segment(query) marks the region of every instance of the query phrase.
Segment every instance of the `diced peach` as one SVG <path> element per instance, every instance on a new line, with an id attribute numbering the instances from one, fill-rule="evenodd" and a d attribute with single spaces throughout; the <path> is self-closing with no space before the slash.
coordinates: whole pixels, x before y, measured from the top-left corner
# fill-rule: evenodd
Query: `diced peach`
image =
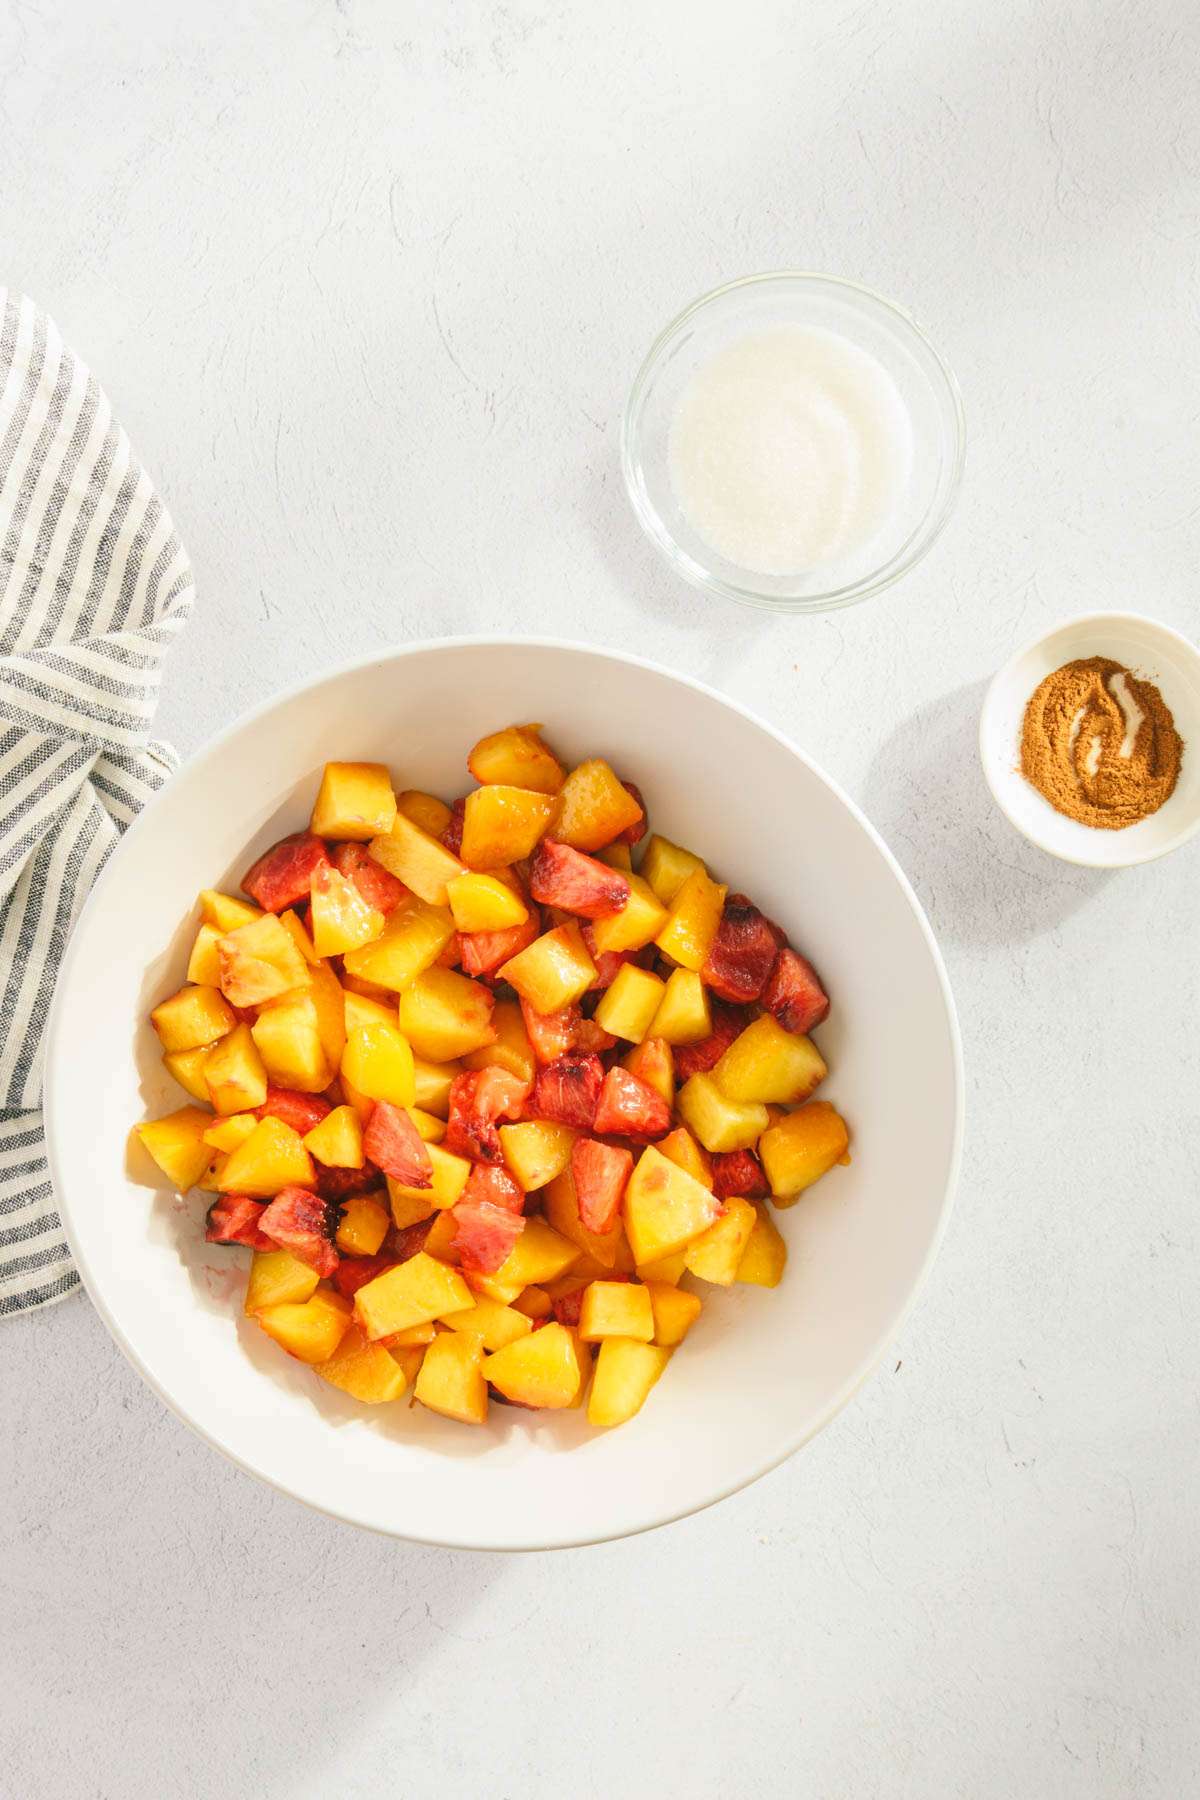
<path id="1" fill-rule="evenodd" d="M 593 1231 L 583 1224 L 573 1175 L 569 1166 L 548 1185 L 544 1196 L 546 1216 L 556 1232 L 593 1260 L 602 1274 L 616 1269 L 624 1235 L 618 1223 L 605 1232 Z"/>
<path id="2" fill-rule="evenodd" d="M 374 1106 L 363 1137 L 364 1153 L 384 1174 L 404 1187 L 422 1190 L 432 1188 L 433 1176 L 431 1154 L 404 1105 L 381 1100 Z"/>
<path id="3" fill-rule="evenodd" d="M 598 1342 L 611 1337 L 626 1337 L 649 1343 L 654 1338 L 655 1332 L 651 1298 L 646 1288 L 640 1284 L 627 1282 L 593 1281 L 584 1292 L 578 1321 L 580 1334 L 585 1341 Z"/>
<path id="4" fill-rule="evenodd" d="M 527 1108 L 529 1115 L 589 1132 L 592 1128 L 604 1079 L 604 1067 L 595 1052 L 563 1055 L 539 1070 Z"/>
<path id="5" fill-rule="evenodd" d="M 668 1107 L 668 1111 L 673 1107 L 675 1094 L 675 1078 L 674 1059 L 671 1047 L 662 1037 L 648 1036 L 622 1058 L 622 1066 L 657 1093 Z"/>
<path id="6" fill-rule="evenodd" d="M 202 890 L 199 899 L 202 922 L 213 927 L 219 935 L 224 935 L 260 916 L 261 909 L 237 897 L 212 889 Z"/>
<path id="7" fill-rule="evenodd" d="M 364 1161 L 362 1121 L 352 1105 L 344 1104 L 335 1108 L 304 1135 L 303 1142 L 310 1153 L 326 1166 L 357 1169 L 362 1168 Z"/>
<path id="8" fill-rule="evenodd" d="M 763 1014 L 752 1022 L 725 1051 L 712 1070 L 712 1079 L 729 1100 L 792 1104 L 807 1098 L 827 1073 L 827 1066 L 811 1039 L 788 1032 L 769 1015 Z"/>
<path id="9" fill-rule="evenodd" d="M 151 1011 L 150 1017 L 165 1052 L 176 1053 L 210 1045 L 231 1030 L 237 1021 L 233 1011 L 218 989 L 202 985 L 184 987 Z"/>
<path id="10" fill-rule="evenodd" d="M 217 940 L 221 991 L 232 1006 L 242 1008 L 254 1007 L 310 983 L 309 968 L 288 931 L 274 914 L 267 913 Z"/>
<path id="11" fill-rule="evenodd" d="M 363 901 L 386 917 L 396 908 L 409 892 L 405 885 L 373 858 L 364 843 L 342 842 L 334 847 L 331 858 L 333 866 L 339 873 L 353 882 Z"/>
<path id="12" fill-rule="evenodd" d="M 252 1260 L 244 1306 L 245 1315 L 253 1317 L 264 1308 L 282 1304 L 301 1304 L 311 1298 L 317 1289 L 319 1278 L 316 1271 L 284 1250 L 257 1251 Z"/>
<path id="13" fill-rule="evenodd" d="M 687 1250 L 680 1250 L 649 1263 L 635 1267 L 638 1277 L 646 1284 L 655 1283 L 676 1286 L 686 1271 L 685 1257 Z"/>
<path id="14" fill-rule="evenodd" d="M 457 1230 L 452 1246 L 464 1271 L 493 1277 L 509 1259 L 524 1229 L 525 1221 L 519 1212 L 488 1199 L 476 1200 L 465 1197 L 452 1209 Z"/>
<path id="15" fill-rule="evenodd" d="M 656 1148 L 712 1192 L 714 1188 L 713 1161 L 686 1127 L 681 1126 L 659 1140 Z"/>
<path id="16" fill-rule="evenodd" d="M 702 1301 L 698 1295 L 664 1282 L 648 1283 L 645 1290 L 650 1298 L 653 1317 L 653 1341 L 659 1346 L 669 1348 L 677 1346 L 682 1341 L 702 1309 Z"/>
<path id="17" fill-rule="evenodd" d="M 218 986 L 220 981 L 220 962 L 217 946 L 222 934 L 213 926 L 205 923 L 200 926 L 190 954 L 187 970 L 187 981 L 200 985 Z"/>
<path id="18" fill-rule="evenodd" d="M 261 1217 L 260 1228 L 264 1236 L 316 1270 L 319 1276 L 327 1277 L 337 1270 L 339 1259 L 332 1240 L 333 1218 L 329 1204 L 306 1188 L 287 1186 L 274 1196 Z"/>
<path id="19" fill-rule="evenodd" d="M 572 1147 L 571 1172 L 580 1222 L 588 1233 L 602 1236 L 611 1233 L 618 1222 L 621 1205 L 633 1164 L 632 1152 L 622 1147 L 602 1143 L 594 1139 L 581 1139 Z"/>
<path id="20" fill-rule="evenodd" d="M 204 1143 L 204 1133 L 212 1122 L 211 1115 L 195 1107 L 186 1106 L 158 1120 L 146 1122 L 136 1127 L 136 1134 L 158 1166 L 181 1192 L 185 1192 L 199 1181 L 210 1161 L 209 1147 Z"/>
<path id="21" fill-rule="evenodd" d="M 280 924 L 287 932 L 305 963 L 311 967 L 321 962 L 306 926 L 294 909 L 288 909 L 277 915 Z"/>
<path id="22" fill-rule="evenodd" d="M 429 1215 L 428 1210 L 415 1212 L 412 1217 L 402 1217 L 403 1212 L 413 1213 L 413 1203 L 421 1203 L 429 1209 L 449 1210 L 460 1200 L 470 1177 L 472 1166 L 468 1160 L 444 1149 L 441 1145 L 427 1142 L 425 1147 L 432 1167 L 432 1180 L 429 1188 L 421 1188 L 397 1182 L 394 1178 L 389 1179 L 388 1188 L 395 1223 L 401 1228 Z"/>
<path id="23" fill-rule="evenodd" d="M 505 930 L 525 922 L 529 916 L 528 908 L 518 893 L 494 874 L 475 871 L 455 878 L 447 884 L 449 903 L 456 928 L 465 933 Z"/>
<path id="24" fill-rule="evenodd" d="M 572 920 L 546 932 L 502 966 L 499 973 L 540 1014 L 553 1014 L 571 1005 L 587 991 L 595 974 L 595 966 L 587 950 L 578 923 Z"/>
<path id="25" fill-rule="evenodd" d="M 532 1192 L 547 1185 L 561 1173 L 570 1160 L 577 1133 L 568 1126 L 540 1119 L 500 1126 L 498 1134 L 506 1165 L 523 1191 Z"/>
<path id="26" fill-rule="evenodd" d="M 708 956 L 720 922 L 726 893 L 725 887 L 712 881 L 702 868 L 688 876 L 672 902 L 667 922 L 654 940 L 658 947 L 678 965 L 694 970 L 701 970 Z"/>
<path id="27" fill-rule="evenodd" d="M 726 1049 L 740 1033 L 749 1021 L 748 1009 L 732 1007 L 718 1000 L 712 1006 L 712 1032 L 708 1037 L 692 1044 L 677 1045 L 675 1060 L 677 1077 L 682 1083 L 696 1073 L 709 1073 Z"/>
<path id="28" fill-rule="evenodd" d="M 357 1027 L 349 1033 L 342 1059 L 342 1073 L 355 1089 L 375 1101 L 385 1101 L 400 1107 L 415 1104 L 415 1076 L 412 1050 L 407 1038 L 395 1025 L 372 1022 Z"/>
<path id="29" fill-rule="evenodd" d="M 487 1416 L 488 1404 L 487 1385 L 482 1374 L 483 1348 L 481 1340 L 473 1334 L 452 1331 L 436 1336 L 426 1350 L 413 1390 L 416 1399 L 429 1409 L 463 1423 L 483 1423 Z"/>
<path id="30" fill-rule="evenodd" d="M 496 1003 L 492 1015 L 492 1025 L 496 1035 L 494 1042 L 470 1053 L 463 1059 L 465 1068 L 471 1072 L 492 1067 L 500 1068 L 526 1084 L 532 1083 L 538 1066 L 519 1002 L 510 1000 Z"/>
<path id="31" fill-rule="evenodd" d="M 406 790 L 397 796 L 398 810 L 423 831 L 435 839 L 440 839 L 450 821 L 451 809 L 441 799 L 420 790 Z"/>
<path id="32" fill-rule="evenodd" d="M 454 1330 L 469 1332 L 477 1336 L 487 1351 L 496 1351 L 524 1336 L 528 1335 L 532 1328 L 532 1321 L 525 1312 L 481 1296 L 467 1310 L 446 1314 L 442 1322 Z"/>
<path id="33" fill-rule="evenodd" d="M 400 1028 L 409 1041 L 414 1052 L 429 1061 L 440 1062 L 458 1058 L 494 1041 L 495 1032 L 491 1022 L 494 997 L 488 988 L 450 969 L 432 968 L 415 979 L 401 993 L 398 1012 Z"/>
<path id="34" fill-rule="evenodd" d="M 776 1205 L 792 1205 L 800 1194 L 829 1170 L 835 1163 L 847 1161 L 849 1137 L 845 1122 L 832 1105 L 823 1101 L 813 1101 L 786 1116 L 782 1121 L 763 1132 L 759 1145 L 759 1153 Z"/>
<path id="35" fill-rule="evenodd" d="M 210 1147 L 228 1154 L 250 1135 L 259 1121 L 255 1111 L 232 1114 L 209 1122 L 209 1127 L 203 1134 L 203 1142 Z"/>
<path id="36" fill-rule="evenodd" d="M 597 1135 L 617 1135 L 645 1138 L 661 1137 L 670 1129 L 670 1107 L 659 1092 L 625 1068 L 614 1066 L 605 1075 L 592 1126 Z"/>
<path id="37" fill-rule="evenodd" d="M 541 914 L 538 908 L 531 906 L 528 919 L 520 925 L 501 931 L 466 933 L 458 936 L 459 955 L 464 972 L 471 976 L 493 975 L 507 962 L 536 940 L 541 930 Z"/>
<path id="38" fill-rule="evenodd" d="M 615 1036 L 637 1045 L 644 1039 L 658 1010 L 665 991 L 665 984 L 659 977 L 633 963 L 626 963 L 619 971 L 596 1008 L 595 1019 L 602 1028 Z"/>
<path id="39" fill-rule="evenodd" d="M 640 876 L 631 875 L 626 878 L 629 885 L 628 899 L 620 911 L 596 918 L 592 928 L 592 938 L 596 951 L 603 954 L 637 950 L 649 945 L 668 922 L 668 909 L 661 904 L 646 881 Z"/>
<path id="40" fill-rule="evenodd" d="M 389 832 L 371 840 L 370 855 L 429 906 L 444 908 L 448 905 L 447 882 L 466 871 L 463 862 L 435 837 L 423 830 L 402 812 L 398 811 Z"/>
<path id="41" fill-rule="evenodd" d="M 719 1214 L 720 1204 L 707 1189 L 652 1146 L 643 1151 L 627 1185 L 624 1202 L 625 1227 L 631 1249 L 639 1268 L 681 1249 L 709 1228 Z"/>
<path id="42" fill-rule="evenodd" d="M 218 1184 L 221 1192 L 244 1193 L 252 1197 L 272 1197 L 288 1186 L 306 1187 L 312 1184 L 314 1173 L 312 1161 L 297 1133 L 277 1118 L 267 1117 L 260 1120 L 253 1133 L 230 1154 L 220 1173 Z"/>
<path id="43" fill-rule="evenodd" d="M 456 1060 L 440 1063 L 429 1061 L 422 1057 L 414 1057 L 415 1103 L 418 1108 L 442 1118 L 447 1116 L 452 1083 L 464 1066 Z"/>
<path id="44" fill-rule="evenodd" d="M 782 941 L 782 934 L 743 893 L 728 895 L 720 922 L 702 971 L 705 984 L 728 1002 L 747 1004 L 758 1000 L 773 969 Z"/>
<path id="45" fill-rule="evenodd" d="M 205 1078 L 215 1110 L 220 1114 L 231 1114 L 258 1108 L 266 1098 L 268 1086 L 266 1070 L 248 1025 L 239 1024 L 213 1047 L 205 1065 Z"/>
<path id="46" fill-rule="evenodd" d="M 330 1114 L 331 1108 L 329 1101 L 322 1096 L 286 1089 L 272 1084 L 268 1086 L 265 1098 L 256 1109 L 258 1118 L 270 1116 L 280 1119 L 302 1137 Z"/>
<path id="47" fill-rule="evenodd" d="M 260 1227 L 260 1220 L 267 1209 L 265 1205 L 245 1196 L 221 1196 L 209 1208 L 206 1216 L 205 1242 L 221 1244 L 235 1244 L 257 1249 L 270 1249 L 273 1241 L 263 1234 Z"/>
<path id="48" fill-rule="evenodd" d="M 567 777 L 559 794 L 553 829 L 555 839 L 581 850 L 592 851 L 606 846 L 643 818 L 643 808 L 603 759 L 589 759 L 576 767 Z"/>
<path id="49" fill-rule="evenodd" d="M 346 840 L 365 841 L 390 831 L 397 805 L 389 772 L 383 764 L 364 762 L 328 762 L 325 767 L 310 823 L 311 831 L 321 837 Z"/>
<path id="50" fill-rule="evenodd" d="M 691 1274 L 718 1285 L 730 1286 L 736 1278 L 739 1265 L 755 1225 L 756 1215 L 754 1205 L 743 1197 L 731 1196 L 725 1203 L 725 1211 L 705 1233 L 688 1244 L 685 1254 L 686 1267 Z"/>
<path id="51" fill-rule="evenodd" d="M 596 859 L 610 867 L 618 870 L 627 876 L 632 876 L 632 856 L 629 844 L 621 840 L 617 840 L 595 852 Z"/>
<path id="52" fill-rule="evenodd" d="M 545 1219 L 535 1215 L 524 1220 L 525 1227 L 506 1261 L 494 1275 L 474 1277 L 480 1291 L 509 1305 L 528 1285 L 545 1285 L 579 1261 L 580 1251 L 576 1244 L 563 1238 Z"/>
<path id="53" fill-rule="evenodd" d="M 548 1318 L 553 1310 L 553 1303 L 545 1289 L 538 1286 L 528 1286 L 512 1303 L 512 1309 L 534 1322 Z"/>
<path id="54" fill-rule="evenodd" d="M 704 870 L 704 864 L 699 857 L 657 834 L 653 834 L 646 841 L 641 854 L 640 873 L 664 908 L 670 908 L 686 880 L 695 872 Z"/>
<path id="55" fill-rule="evenodd" d="M 768 1118 L 763 1104 L 737 1102 L 726 1098 L 711 1076 L 699 1074 L 690 1078 L 678 1092 L 677 1105 L 680 1116 L 707 1151 L 717 1153 L 753 1146 L 768 1126 Z"/>
<path id="56" fill-rule="evenodd" d="M 345 1256 L 372 1257 L 377 1254 L 386 1237 L 391 1221 L 388 1211 L 375 1199 L 368 1195 L 352 1197 L 345 1202 L 336 1232 L 336 1246 Z"/>
<path id="57" fill-rule="evenodd" d="M 204 1045 L 185 1051 L 164 1053 L 162 1061 L 167 1071 L 191 1097 L 206 1104 L 211 1102 L 203 1072 L 212 1046 Z"/>
<path id="58" fill-rule="evenodd" d="M 759 1160 L 752 1150 L 744 1148 L 735 1151 L 717 1154 L 712 1158 L 713 1192 L 722 1200 L 734 1196 L 749 1198 L 764 1197 L 769 1189 Z"/>
<path id="59" fill-rule="evenodd" d="M 332 1385 L 363 1404 L 382 1404 L 398 1399 L 405 1391 L 407 1379 L 403 1366 L 381 1345 L 369 1342 L 356 1325 L 351 1324 L 331 1358 L 315 1365 L 315 1372 Z"/>
<path id="60" fill-rule="evenodd" d="M 650 1391 L 663 1372 L 671 1355 L 672 1350 L 626 1338 L 614 1337 L 603 1341 L 597 1357 L 587 1412 L 589 1424 L 607 1427 L 625 1422 L 639 1411 Z"/>
<path id="61" fill-rule="evenodd" d="M 334 1291 L 319 1288 L 307 1302 L 285 1303 L 259 1308 L 256 1314 L 258 1325 L 291 1355 L 301 1361 L 314 1366 L 330 1362 L 349 1328 L 351 1316 L 350 1304 Z"/>
<path id="62" fill-rule="evenodd" d="M 789 947 L 784 947 L 780 952 L 761 998 L 762 1005 L 787 1031 L 805 1035 L 822 1022 L 829 1012 L 830 1004 L 819 977 L 809 962 Z"/>
<path id="63" fill-rule="evenodd" d="M 626 876 L 576 849 L 547 837 L 538 846 L 530 863 L 529 884 L 532 897 L 538 902 L 590 920 L 597 920 L 621 912 L 630 898 L 631 884 Z"/>
<path id="64" fill-rule="evenodd" d="M 433 1320 L 448 1312 L 467 1309 L 472 1303 L 471 1292 L 460 1274 L 423 1251 L 408 1260 L 388 1270 L 359 1289 L 354 1298 L 355 1317 L 370 1341 Z"/>
<path id="65" fill-rule="evenodd" d="M 414 894 L 406 897 L 388 917 L 382 935 L 363 946 L 348 952 L 345 959 L 345 970 L 380 987 L 399 992 L 435 963 L 455 934 L 453 919 L 447 905 L 430 905 Z"/>
<path id="66" fill-rule="evenodd" d="M 250 1029 L 270 1080 L 281 1086 L 312 1093 L 322 1092 L 329 1084 L 337 1070 L 337 1063 L 328 1055 L 322 1031 L 322 1017 L 314 988 L 290 993 L 262 1007 Z"/>
<path id="67" fill-rule="evenodd" d="M 777 1286 L 783 1275 L 787 1257 L 786 1244 L 764 1205 L 756 1205 L 755 1210 L 755 1222 L 737 1268 L 736 1278 L 738 1282 L 770 1287 Z"/>
<path id="68" fill-rule="evenodd" d="M 483 738 L 473 747 L 467 759 L 468 770 L 480 784 L 511 786 L 551 795 L 559 793 L 565 779 L 565 769 L 541 739 L 541 725 L 509 726 Z"/>
<path id="69" fill-rule="evenodd" d="M 673 1045 L 691 1045 L 702 1041 L 712 1034 L 712 1015 L 707 993 L 698 972 L 680 967 L 673 970 L 667 981 L 661 1002 L 648 1030 L 648 1035 L 660 1037 Z"/>
<path id="70" fill-rule="evenodd" d="M 466 797 L 460 856 L 470 869 L 484 871 L 506 866 L 530 856 L 548 826 L 556 805 L 553 797 L 536 791 L 498 784 L 478 788 Z"/>
<path id="71" fill-rule="evenodd" d="M 570 1330 L 557 1323 L 551 1323 L 518 1339 L 483 1359 L 483 1373 L 487 1381 L 508 1399 L 522 1405 L 538 1408 L 559 1409 L 571 1406 L 577 1398 L 585 1373 L 577 1342 Z"/>
<path id="72" fill-rule="evenodd" d="M 307 831 L 290 835 L 272 846 L 255 862 L 242 881 L 242 888 L 268 912 L 277 913 L 308 898 L 312 880 L 317 868 L 328 864 L 327 849 L 322 839 Z"/>

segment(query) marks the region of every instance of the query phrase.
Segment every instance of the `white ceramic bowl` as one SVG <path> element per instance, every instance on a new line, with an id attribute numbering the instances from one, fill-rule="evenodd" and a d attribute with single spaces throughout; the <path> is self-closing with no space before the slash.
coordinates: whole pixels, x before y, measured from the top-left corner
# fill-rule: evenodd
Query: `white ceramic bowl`
<path id="1" fill-rule="evenodd" d="M 329 1514 L 397 1536 L 464 1548 L 550 1548 L 618 1537 L 679 1517 L 733 1492 L 774 1466 L 828 1422 L 863 1380 L 904 1318 L 935 1253 L 948 1210 L 960 1149 L 962 1086 L 957 1028 L 944 968 L 921 910 L 891 855 L 851 802 L 793 746 L 714 691 L 636 659 L 559 642 L 511 640 L 421 644 L 380 656 L 267 702 L 182 770 L 130 829 L 84 910 L 65 959 L 49 1034 L 46 1087 L 51 1165 L 69 1240 L 91 1297 L 115 1338 L 152 1387 L 186 1422 L 244 1468 Z M 834 1009 L 818 1035 L 832 1070 L 826 1089 L 852 1121 L 854 1158 L 782 1217 L 792 1257 L 780 1288 L 712 1291 L 690 1337 L 636 1420 L 610 1433 L 590 1430 L 581 1414 L 541 1415 L 495 1405 L 488 1425 L 472 1430 L 406 1405 L 361 1409 L 285 1356 L 239 1314 L 247 1253 L 204 1244 L 202 1196 L 178 1203 L 153 1180 L 127 1139 L 132 1123 L 184 1102 L 162 1068 L 146 1009 L 182 981 L 201 886 L 232 887 L 261 848 L 306 821 L 325 759 L 385 759 L 401 783 L 453 796 L 469 785 L 463 757 L 476 737 L 506 721 L 533 717 L 568 757 L 603 752 L 643 788 L 653 826 L 697 849 L 787 927 L 827 978 Z"/>
<path id="2" fill-rule="evenodd" d="M 1154 860 L 1183 845 L 1200 827 L 1200 759 L 1193 748 L 1200 739 L 1200 649 L 1171 628 L 1137 613 L 1097 612 L 1062 621 L 1021 648 L 994 677 L 985 699 L 980 722 L 980 750 L 985 776 L 996 802 L 1016 829 L 1041 849 L 1067 862 L 1099 868 L 1120 868 Z M 1095 656 L 1111 658 L 1158 685 L 1186 747 L 1179 778 L 1171 798 L 1155 813 L 1136 824 L 1116 831 L 1097 830 L 1057 812 L 1020 773 L 1020 742 L 1025 705 L 1042 680 L 1066 662 Z"/>

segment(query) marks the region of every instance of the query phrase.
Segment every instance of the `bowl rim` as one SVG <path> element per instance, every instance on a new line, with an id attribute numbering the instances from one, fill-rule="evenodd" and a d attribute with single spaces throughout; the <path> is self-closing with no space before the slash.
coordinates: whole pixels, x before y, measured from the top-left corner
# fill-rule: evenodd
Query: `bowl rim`
<path id="1" fill-rule="evenodd" d="M 657 1512 L 633 1528 L 584 1536 L 563 1535 L 544 1542 L 413 1536 L 309 1499 L 231 1449 L 178 1405 L 143 1362 L 101 1296 L 96 1278 L 80 1248 L 59 1170 L 56 1074 L 60 1059 L 59 1034 L 85 915 L 103 904 L 108 889 L 121 869 L 123 847 L 141 833 L 169 800 L 173 783 L 169 780 L 149 801 L 123 834 L 92 889 L 76 921 L 58 974 L 45 1040 L 43 1111 L 48 1165 L 67 1241 L 88 1297 L 118 1347 L 151 1390 L 184 1425 L 242 1471 L 324 1516 L 392 1539 L 446 1549 L 516 1553 L 579 1548 L 633 1537 L 697 1514 L 741 1491 L 784 1463 L 830 1423 L 874 1371 L 911 1314 L 924 1289 L 946 1233 L 961 1170 L 965 1124 L 965 1082 L 961 1033 L 946 965 L 920 901 L 888 845 L 849 795 L 785 734 L 704 681 L 634 653 L 577 640 L 540 635 L 483 633 L 418 640 L 373 651 L 296 682 L 239 714 L 182 766 L 189 769 L 202 766 L 249 724 L 306 693 L 376 663 L 458 647 L 532 648 L 583 653 L 634 666 L 684 685 L 736 713 L 780 743 L 836 795 L 882 855 L 911 910 L 931 956 L 949 1031 L 953 1077 L 953 1130 L 947 1176 L 935 1227 L 910 1291 L 855 1370 L 806 1428 L 788 1435 L 780 1448 L 731 1481 L 722 1481 L 694 1503 Z"/>
<path id="2" fill-rule="evenodd" d="M 961 390 L 954 371 L 927 331 L 906 307 L 862 282 L 818 270 L 782 267 L 734 278 L 694 298 L 658 332 L 638 368 L 621 416 L 620 461 L 627 496 L 640 528 L 666 562 L 692 586 L 773 613 L 818 613 L 855 605 L 887 589 L 908 574 L 932 548 L 951 518 L 962 482 L 966 458 L 966 416 Z M 726 581 L 687 556 L 642 493 L 634 450 L 643 396 L 662 356 L 671 341 L 695 315 L 732 292 L 787 281 L 834 287 L 855 295 L 894 318 L 930 358 L 950 403 L 954 436 L 953 464 L 941 503 L 919 520 L 890 561 L 857 581 L 809 595 L 788 598 L 770 594 L 752 585 Z"/>
<path id="3" fill-rule="evenodd" d="M 1049 835 L 1036 834 L 1018 817 L 1008 801 L 1008 789 L 1014 784 L 1003 778 L 995 756 L 990 752 L 988 736 L 994 713 L 998 708 L 1002 685 L 1013 676 L 1018 666 L 1054 637 L 1068 630 L 1104 625 L 1131 625 L 1146 628 L 1181 649 L 1200 671 L 1200 648 L 1180 630 L 1150 616 L 1126 609 L 1099 609 L 1062 617 L 1024 642 L 996 671 L 988 685 L 980 711 L 978 735 L 979 754 L 985 780 L 994 801 L 1014 830 L 1033 846 L 1056 859 L 1076 867 L 1114 871 L 1154 862 L 1184 846 L 1200 829 L 1200 805 L 1193 818 L 1162 843 L 1154 847 L 1104 859 L 1077 854 L 1050 841 Z M 1119 833 L 1096 832 L 1097 839 L 1116 840 L 1113 847 L 1119 850 Z M 1024 780 L 1018 769 L 1013 772 L 1017 779 Z"/>

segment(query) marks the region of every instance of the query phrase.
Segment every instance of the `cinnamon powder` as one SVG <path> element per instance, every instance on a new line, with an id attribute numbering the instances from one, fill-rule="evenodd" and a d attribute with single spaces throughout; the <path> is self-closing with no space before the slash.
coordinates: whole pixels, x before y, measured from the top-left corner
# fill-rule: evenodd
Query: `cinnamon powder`
<path id="1" fill-rule="evenodd" d="M 1109 658 L 1095 657 L 1069 662 L 1045 677 L 1026 705 L 1021 742 L 1021 771 L 1058 812 L 1094 828 L 1112 830 L 1125 828 L 1157 811 L 1171 795 L 1178 779 L 1184 746 L 1158 688 Z"/>

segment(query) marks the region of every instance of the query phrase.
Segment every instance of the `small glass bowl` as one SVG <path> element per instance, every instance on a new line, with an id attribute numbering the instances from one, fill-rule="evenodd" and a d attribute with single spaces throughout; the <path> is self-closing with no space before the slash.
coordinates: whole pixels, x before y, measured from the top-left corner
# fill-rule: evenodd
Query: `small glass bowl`
<path id="1" fill-rule="evenodd" d="M 678 573 L 694 585 L 741 602 L 779 611 L 820 611 L 851 605 L 889 586 L 920 561 L 947 521 L 959 486 L 966 452 L 962 399 L 952 371 L 908 312 L 858 283 L 815 273 L 780 271 L 737 279 L 696 300 L 659 334 L 634 381 L 623 419 L 621 449 L 623 475 L 634 511 L 647 535 Z M 783 324 L 799 324 L 838 333 L 874 356 L 894 380 L 911 418 L 913 449 L 909 482 L 891 518 L 866 544 L 803 572 L 776 576 L 750 571 L 722 558 L 694 530 L 677 503 L 669 471 L 668 439 L 679 396 L 695 371 L 729 343 L 753 331 Z"/>

